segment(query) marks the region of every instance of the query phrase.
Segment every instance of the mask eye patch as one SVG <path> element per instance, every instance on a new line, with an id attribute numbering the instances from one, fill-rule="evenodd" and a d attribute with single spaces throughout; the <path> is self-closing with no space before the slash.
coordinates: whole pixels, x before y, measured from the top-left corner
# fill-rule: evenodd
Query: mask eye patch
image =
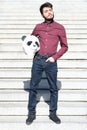
<path id="1" fill-rule="evenodd" d="M 32 41 L 28 41 L 27 44 L 29 47 L 31 45 Z"/>
<path id="2" fill-rule="evenodd" d="M 39 46 L 38 42 L 35 42 L 35 43 L 39 48 Z"/>

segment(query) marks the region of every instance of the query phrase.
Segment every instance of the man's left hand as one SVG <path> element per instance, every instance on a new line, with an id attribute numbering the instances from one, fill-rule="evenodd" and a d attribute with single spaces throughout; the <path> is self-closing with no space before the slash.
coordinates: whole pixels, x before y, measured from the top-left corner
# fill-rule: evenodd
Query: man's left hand
<path id="1" fill-rule="evenodd" d="M 53 57 L 49 57 L 46 61 L 46 62 L 50 61 L 51 62 L 55 62 L 54 58 Z"/>

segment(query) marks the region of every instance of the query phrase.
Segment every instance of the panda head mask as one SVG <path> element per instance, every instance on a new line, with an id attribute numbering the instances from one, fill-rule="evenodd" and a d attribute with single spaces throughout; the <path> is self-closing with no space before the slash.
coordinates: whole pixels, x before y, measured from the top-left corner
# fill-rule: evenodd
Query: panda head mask
<path id="1" fill-rule="evenodd" d="M 22 36 L 21 40 L 22 38 L 22 46 L 24 51 L 28 56 L 32 56 L 33 55 L 38 51 L 39 51 L 40 47 L 39 39 L 35 36 L 34 35 L 24 36 L 26 35 Z"/>

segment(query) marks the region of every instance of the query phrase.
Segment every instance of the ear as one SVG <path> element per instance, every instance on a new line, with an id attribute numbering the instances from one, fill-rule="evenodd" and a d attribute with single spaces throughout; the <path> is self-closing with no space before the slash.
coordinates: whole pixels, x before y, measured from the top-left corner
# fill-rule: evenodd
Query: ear
<path id="1" fill-rule="evenodd" d="M 22 41 L 24 41 L 26 37 L 25 35 L 21 37 Z"/>

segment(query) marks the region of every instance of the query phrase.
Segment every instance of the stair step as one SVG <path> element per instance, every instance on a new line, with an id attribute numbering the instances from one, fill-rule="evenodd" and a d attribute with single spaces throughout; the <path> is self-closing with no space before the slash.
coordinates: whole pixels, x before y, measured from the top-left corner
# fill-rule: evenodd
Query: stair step
<path id="1" fill-rule="evenodd" d="M 87 37 L 87 31 L 85 35 L 85 33 L 81 34 L 67 34 L 67 38 L 79 38 L 86 39 Z M 10 36 L 12 35 L 8 36 L 2 37 L 3 40 L 4 38 L 7 39 L 8 38 L 9 39 L 13 39 L 17 38 L 17 39 L 22 37 L 22 36 L 27 34 L 23 34 L 19 36 L 17 34 L 16 37 L 14 33 L 14 36 Z"/>
<path id="2" fill-rule="evenodd" d="M 6 123 L 10 124 L 14 123 L 13 124 L 17 123 L 16 124 L 20 123 L 21 124 L 25 123 L 27 116 L 0 116 L 0 126 L 2 123 L 2 125 Z M 62 115 L 59 116 L 62 122 L 62 124 L 65 123 L 76 123 L 74 125 L 77 123 L 83 123 L 81 124 L 87 123 L 86 117 L 84 116 L 60 116 Z M 48 114 L 47 116 L 43 115 L 45 116 L 41 116 L 37 115 L 36 117 L 36 121 L 35 119 L 33 126 L 36 122 L 38 125 L 38 123 L 42 124 L 40 123 L 45 123 L 46 125 L 50 123 L 50 125 L 52 125 L 51 122 L 52 124 L 51 120 L 49 120 Z M 58 125 L 57 126 L 58 128 Z"/>
<path id="3" fill-rule="evenodd" d="M 31 87 L 29 86 L 30 82 L 28 78 L 28 80 L 22 79 L 3 79 L 1 80 L 0 78 L 0 90 L 12 90 L 16 89 L 17 90 L 24 89 L 28 89 Z M 66 90 L 87 90 L 87 80 L 85 79 L 61 79 L 59 80 L 58 81 L 58 87 L 63 90 L 63 89 Z M 43 81 L 42 79 L 39 85 L 39 88 L 42 89 L 48 89 L 49 87 L 47 80 L 44 79 Z"/>
<path id="4" fill-rule="evenodd" d="M 5 26 L 0 25 L 0 29 L 27 29 L 35 27 L 33 26 L 35 25 L 29 25 L 31 26 L 27 25 L 23 25 L 25 26 L 21 25 L 3 25 Z M 85 24 L 86 25 L 80 24 L 80 27 L 79 25 L 71 24 L 73 25 L 70 24 L 68 25 L 66 25 L 66 29 L 70 28 L 71 29 L 75 29 L 73 28 L 77 29 L 81 28 L 79 29 L 85 29 L 86 30 L 87 29 L 87 25 Z M 7 18 L 8 20 L 8 17 Z M 11 16 L 11 18 L 12 18 L 12 17 Z M 22 16 L 22 18 L 23 18 L 23 17 Z"/>
<path id="5" fill-rule="evenodd" d="M 25 130 L 23 129 L 30 130 L 28 129 L 32 130 L 36 129 L 34 130 L 45 130 L 43 129 L 48 130 L 50 127 L 50 130 L 54 130 L 52 129 L 58 130 L 56 129 L 61 130 L 62 130 L 66 128 L 68 130 L 78 130 L 76 129 L 80 130 L 84 130 L 82 129 L 86 130 L 87 126 L 87 124 L 86 123 L 82 123 L 78 121 L 79 122 L 73 122 L 75 123 L 71 122 L 70 123 L 68 122 L 64 122 L 62 117 L 61 120 L 62 118 L 62 123 L 59 125 L 54 123 L 50 120 L 49 119 L 48 117 L 44 117 L 40 118 L 42 117 L 37 117 L 36 121 L 35 119 L 33 123 L 34 124 L 32 124 L 28 126 L 25 124 L 25 120 L 21 123 L 17 122 L 19 123 L 15 123 L 11 122 L 13 123 L 9 122 L 5 123 L 0 123 L 0 128 L 3 130 L 9 129 L 10 130 Z M 42 121 L 37 121 L 40 120 Z M 21 116 L 20 118 L 22 118 Z M 74 118 L 76 118 L 75 116 Z"/>
<path id="6" fill-rule="evenodd" d="M 9 19 L 5 21 L 4 19 L 0 21 L 0 24 L 3 25 L 31 25 L 31 23 L 34 27 L 37 23 L 39 23 L 43 21 L 41 19 L 36 21 L 34 20 L 30 21 L 28 20 L 24 21 L 26 20 L 20 20 L 22 21 L 18 20 L 13 21 L 15 20 L 9 20 Z M 81 20 L 72 20 L 74 19 L 70 20 L 66 19 L 68 20 L 61 19 L 63 20 L 58 19 L 58 22 L 64 25 L 71 25 L 69 24 L 74 25 L 72 24 L 76 25 L 85 24 L 83 25 L 87 24 L 87 21 L 85 20 L 79 19 Z M 22 13 L 23 14 L 18 13 L 20 14 L 16 13 L 19 15 L 17 15 L 14 13 L 13 14 L 9 14 L 9 15 L 13 16 L 14 15 L 15 17 L 15 14 L 17 18 L 18 17 L 21 15 L 24 17 L 25 15 L 25 12 L 24 14 Z M 9 13 L 5 14 L 8 18 L 8 14 Z M 81 31 L 87 31 L 85 30 L 81 29 L 83 30 Z M 27 15 L 29 15 L 29 13 L 26 14 Z M 73 29 L 72 32 L 74 32 Z M 1 15 L 3 16 L 4 14 Z M 1 16 L 0 15 L 0 17 L 1 17 Z M 80 30 L 80 29 L 79 28 L 79 30 Z"/>
<path id="7" fill-rule="evenodd" d="M 11 60 L 7 59 L 9 60 L 2 60 L 4 59 L 0 60 L 0 69 L 11 69 L 9 68 L 13 69 L 11 68 L 15 69 L 19 69 L 24 68 L 22 69 L 27 68 L 31 68 L 32 66 L 32 59 L 30 60 L 27 59 L 23 60 L 24 59 L 19 60 L 15 60 L 11 59 L 13 60 L 9 59 Z M 57 61 L 58 65 L 58 68 L 61 69 L 86 69 L 87 67 L 87 60 L 59 60 Z"/>
<path id="8" fill-rule="evenodd" d="M 22 44 L 23 43 L 19 44 L 15 44 L 7 43 L 9 44 L 5 43 L 1 43 L 0 46 L 0 52 L 6 51 L 10 52 L 8 51 L 23 51 Z M 87 49 L 87 45 L 85 44 L 84 43 L 82 47 L 81 44 L 75 45 L 71 44 L 70 43 L 68 52 L 73 51 L 79 52 L 80 51 L 86 52 L 87 51 L 86 47 Z M 12 38 L 10 37 L 12 36 L 8 37 L 8 38 Z M 15 35 L 14 34 L 14 36 L 15 36 Z M 3 39 L 4 39 L 4 38 L 3 37 Z"/>
<path id="9" fill-rule="evenodd" d="M 6 102 L 10 103 L 8 102 L 14 101 L 12 102 L 16 101 L 19 102 L 28 101 L 29 93 L 29 91 L 27 90 L 18 90 L 14 89 L 12 90 L 0 90 L 0 101 Z M 59 101 L 66 102 L 66 101 L 71 102 L 84 102 L 85 105 L 87 101 L 87 90 L 60 90 L 59 93 Z M 37 90 L 38 94 L 37 95 L 37 101 L 49 101 L 50 99 L 50 94 L 49 90 Z M 78 106 L 78 103 L 77 104 Z"/>
<path id="10" fill-rule="evenodd" d="M 17 78 L 15 79 L 20 78 L 30 78 L 31 74 L 31 70 L 29 69 L 1 69 L 0 74 L 0 78 L 12 78 L 10 79 Z M 73 78 L 76 79 L 74 78 L 80 79 L 78 78 L 82 79 L 86 79 L 87 77 L 87 69 L 61 69 L 58 73 L 58 77 L 61 78 L 69 78 L 69 79 Z M 45 74 L 44 76 L 43 74 L 43 78 L 46 78 Z"/>
<path id="11" fill-rule="evenodd" d="M 2 43 L 2 44 L 4 43 L 5 45 L 6 43 L 8 44 L 9 43 L 9 44 L 22 44 L 21 37 L 20 37 L 17 39 L 17 38 L 9 39 L 9 38 L 6 38 L 6 39 L 0 39 L 0 43 Z M 68 40 L 67 40 L 69 44 L 82 44 L 83 45 L 83 44 L 86 44 L 87 41 L 86 37 L 85 39 L 82 39 L 82 38 L 76 38 L 74 39 L 74 38 L 68 38 Z M 23 35 L 29 34 L 29 32 L 31 33 L 32 32 L 32 30 L 30 31 L 29 30 L 23 30 L 23 31 L 22 30 L 17 30 L 17 31 L 16 30 L 13 31 L 13 30 L 10 30 L 10 31 L 9 30 L 7 31 L 7 35 L 8 33 L 15 33 L 18 32 L 18 33 L 23 33 L 21 34 L 22 37 Z M 4 33 L 6 31 L 2 30 L 2 32 L 0 32 L 0 33 Z M 1 31 L 1 30 L 0 30 Z"/>
<path id="12" fill-rule="evenodd" d="M 29 9 L 29 5 L 28 8 L 28 9 L 21 9 L 14 11 L 14 10 L 10 12 L 10 10 L 9 11 L 7 7 L 6 11 L 5 9 L 1 9 L 5 12 L 2 12 L 2 14 L 0 14 L 1 20 L 5 19 L 8 20 L 13 19 L 11 20 L 15 19 L 19 20 L 20 19 L 30 19 L 28 18 L 33 19 L 37 20 L 35 19 L 39 20 L 40 19 L 41 21 L 42 17 L 40 14 L 38 9 L 37 9 L 35 13 L 34 10 L 30 9 Z M 58 17 L 60 21 L 62 17 L 63 20 L 67 19 L 68 21 L 68 19 L 71 20 L 76 20 L 74 19 L 81 20 L 79 19 L 84 20 L 86 19 L 85 15 L 86 17 L 86 11 L 87 13 L 86 9 L 81 10 L 83 11 L 78 10 L 78 11 L 74 9 L 74 10 L 69 12 L 68 10 L 70 9 L 64 11 L 62 6 L 62 10 L 58 10 L 60 11 L 57 13 L 55 11 L 55 19 L 58 19 Z M 56 8 L 53 9 L 56 10 Z M 8 8 L 10 9 L 10 7 Z M 40 7 L 36 7 L 38 8 Z M 72 16 L 71 14 L 72 12 Z M 79 16 L 78 14 L 79 12 Z M 33 16 L 35 17 L 32 17 Z"/>
<path id="13" fill-rule="evenodd" d="M 26 102 L 2 102 L 4 103 L 0 102 L 0 116 L 7 116 L 5 115 L 10 116 L 11 116 L 15 115 L 13 116 L 19 116 L 17 115 L 22 116 L 27 115 L 28 113 L 27 107 L 28 103 Z M 86 114 L 87 103 L 81 102 L 83 103 L 79 102 L 59 102 L 59 108 L 57 112 L 58 114 L 64 116 L 64 115 L 73 116 L 73 115 L 76 116 L 85 116 Z M 42 116 L 46 115 L 49 115 L 49 107 L 48 103 L 44 102 L 40 102 L 37 104 L 36 111 L 37 115 L 44 115 Z"/>
<path id="14" fill-rule="evenodd" d="M 78 29 L 73 30 L 75 29 L 72 30 L 68 29 L 65 31 L 67 32 L 67 36 L 70 37 L 70 35 L 72 39 L 73 37 L 71 36 L 74 36 L 74 39 L 77 35 L 77 39 L 80 35 L 86 35 L 87 34 L 87 30 L 81 29 L 78 30 Z M 0 39 L 7 38 L 12 38 L 10 39 L 17 38 L 21 38 L 22 35 L 29 35 L 29 33 L 26 34 L 22 33 L 24 34 L 20 33 L 7 33 L 5 32 L 0 34 Z M 3 26 L 2 23 L 1 26 Z M 7 24 L 6 26 L 8 26 Z M 24 26 L 23 24 L 22 26 Z M 29 26 L 31 26 L 30 24 Z M 11 26 L 11 25 L 10 24 L 10 26 Z M 68 26 L 69 26 L 69 25 L 68 24 Z M 79 24 L 79 26 L 80 26 L 80 25 Z M 32 29 L 33 31 L 33 28 Z"/>
<path id="15" fill-rule="evenodd" d="M 29 58 L 27 55 L 26 56 L 24 52 L 17 52 L 19 51 L 15 52 L 11 51 L 13 52 L 8 51 L 10 52 L 6 51 L 8 52 L 0 52 L 0 60 L 3 60 L 1 59 L 5 60 L 10 59 L 14 59 L 18 60 L 21 59 L 19 60 L 24 59 L 31 59 L 33 58 Z M 70 59 L 79 60 L 83 59 L 86 60 L 87 58 L 87 52 L 82 53 L 84 52 L 68 52 L 64 54 L 60 59 L 64 59 L 69 60 L 67 59 L 72 60 Z"/>

